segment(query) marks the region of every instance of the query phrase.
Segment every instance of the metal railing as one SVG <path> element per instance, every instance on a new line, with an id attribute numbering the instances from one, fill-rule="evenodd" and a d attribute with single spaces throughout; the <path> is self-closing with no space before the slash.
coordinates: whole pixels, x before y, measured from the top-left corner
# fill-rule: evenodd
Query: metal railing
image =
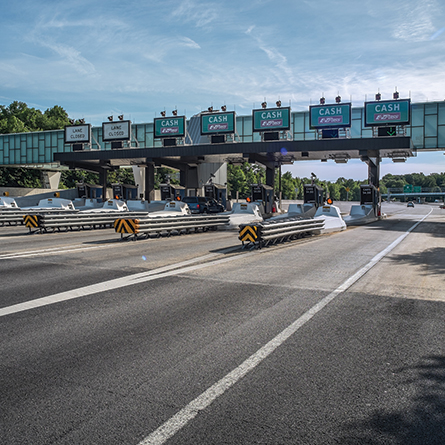
<path id="1" fill-rule="evenodd" d="M 24 216 L 24 220 L 31 222 L 26 224 L 29 229 L 30 233 L 46 233 L 68 231 L 113 228 L 116 220 L 124 213 L 127 218 L 146 216 L 147 212 L 124 212 L 116 211 L 114 212 L 82 212 L 67 214 L 55 214 L 47 213 L 37 214 L 37 217 L 34 221 L 30 220 L 29 215 Z"/>
<path id="2" fill-rule="evenodd" d="M 77 213 L 77 210 L 52 209 L 39 210 L 37 209 L 27 209 L 9 208 L 4 209 L 0 209 L 0 227 L 9 225 L 10 226 L 15 226 L 24 224 L 24 217 L 27 215 L 40 215 L 44 213 L 65 214 L 70 214 Z"/>
<path id="3" fill-rule="evenodd" d="M 224 226 L 229 224 L 229 215 L 199 215 L 201 216 L 189 215 L 184 216 L 172 216 L 136 218 L 125 217 L 116 220 L 115 225 L 115 231 L 121 234 L 121 239 L 131 239 L 135 240 L 155 236 L 169 236 L 173 234 L 180 234 L 211 230 L 215 230 L 220 226 Z"/>
<path id="4" fill-rule="evenodd" d="M 324 220 L 312 219 L 305 219 L 296 217 L 277 220 L 265 221 L 260 223 L 246 224 L 240 225 L 239 238 L 243 242 L 243 247 L 258 248 L 264 247 L 268 245 L 295 240 L 309 235 L 320 234 L 324 226 Z"/>

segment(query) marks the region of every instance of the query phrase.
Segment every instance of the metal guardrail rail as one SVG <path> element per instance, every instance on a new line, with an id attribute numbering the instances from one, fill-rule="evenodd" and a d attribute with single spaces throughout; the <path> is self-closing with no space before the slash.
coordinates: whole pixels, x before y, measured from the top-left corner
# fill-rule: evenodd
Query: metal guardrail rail
<path id="1" fill-rule="evenodd" d="M 77 210 L 51 209 L 44 209 L 40 210 L 36 209 L 27 209 L 7 208 L 5 209 L 0 209 L 0 227 L 7 226 L 7 225 L 12 226 L 22 225 L 25 224 L 24 217 L 28 215 L 40 215 L 44 213 L 63 214 L 71 214 L 79 212 Z"/>
<path id="2" fill-rule="evenodd" d="M 115 231 L 121 234 L 121 239 L 130 239 L 134 240 L 156 236 L 169 236 L 173 234 L 180 234 L 211 230 L 217 230 L 218 226 L 224 226 L 229 224 L 229 215 L 199 215 L 201 216 L 189 215 L 183 216 L 172 216 L 136 218 L 132 218 L 126 217 L 115 220 Z"/>
<path id="3" fill-rule="evenodd" d="M 269 245 L 298 239 L 309 235 L 320 234 L 324 226 L 324 220 L 310 219 L 305 219 L 297 217 L 291 217 L 283 219 L 268 221 L 264 221 L 260 223 L 253 223 L 240 225 L 239 234 L 239 238 L 243 244 L 243 248 L 260 248 Z"/>
<path id="4" fill-rule="evenodd" d="M 29 229 L 30 233 L 46 233 L 66 231 L 100 229 L 109 228 L 113 228 L 116 220 L 122 216 L 123 212 L 117 211 L 115 212 L 80 212 L 68 214 L 53 214 L 49 213 L 35 214 L 30 214 L 23 216 L 26 225 Z M 125 212 L 126 218 L 133 218 L 146 216 L 147 212 Z"/>

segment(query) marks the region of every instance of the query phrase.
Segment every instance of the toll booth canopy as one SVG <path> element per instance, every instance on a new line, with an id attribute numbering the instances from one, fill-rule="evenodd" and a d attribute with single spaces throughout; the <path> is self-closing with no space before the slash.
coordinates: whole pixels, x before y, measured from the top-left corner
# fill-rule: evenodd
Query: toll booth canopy
<path id="1" fill-rule="evenodd" d="M 206 184 L 204 187 L 204 196 L 207 198 L 214 199 L 219 202 L 225 207 L 226 206 L 227 198 L 227 190 L 226 186 L 221 185 L 212 183 L 213 184 Z"/>
<path id="2" fill-rule="evenodd" d="M 160 186 L 161 196 L 161 200 L 165 201 L 166 200 L 177 200 L 178 198 L 182 199 L 185 195 L 186 190 L 185 187 L 179 185 L 171 184 L 161 184 Z"/>
<path id="3" fill-rule="evenodd" d="M 261 202 L 263 205 L 265 213 L 272 213 L 272 209 L 274 201 L 274 191 L 273 187 L 263 184 L 251 184 L 252 200 L 254 202 Z"/>
<path id="4" fill-rule="evenodd" d="M 317 185 L 305 184 L 304 187 L 304 203 L 314 203 L 316 207 L 323 205 L 324 201 L 324 189 L 321 187 Z"/>

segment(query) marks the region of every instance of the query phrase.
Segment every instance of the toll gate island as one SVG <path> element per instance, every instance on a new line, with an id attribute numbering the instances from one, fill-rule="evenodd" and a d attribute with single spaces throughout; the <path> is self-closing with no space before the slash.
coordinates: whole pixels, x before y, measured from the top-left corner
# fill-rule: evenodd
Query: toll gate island
<path id="1" fill-rule="evenodd" d="M 99 173 L 100 189 L 106 190 L 107 172 L 123 167 L 132 167 L 137 187 L 137 198 L 154 201 L 154 176 L 156 167 L 165 166 L 179 171 L 182 193 L 188 195 L 202 194 L 205 185 L 213 182 L 215 198 L 219 199 L 224 196 L 227 182 L 227 163 L 256 163 L 264 166 L 266 173 L 265 187 L 274 188 L 275 170 L 285 164 L 307 160 L 317 160 L 324 162 L 346 163 L 351 159 L 359 159 L 368 165 L 368 183 L 378 191 L 382 158 L 390 158 L 395 162 L 402 162 L 422 151 L 445 151 L 445 102 L 411 103 L 411 99 L 400 99 L 397 91 L 391 100 L 382 100 L 381 94 L 376 94 L 374 101 L 365 102 L 363 107 L 353 108 L 350 103 L 342 103 L 340 95 L 336 97 L 334 103 L 327 103 L 323 96 L 319 104 L 310 106 L 308 111 L 292 112 L 290 107 L 283 107 L 280 100 L 271 108 L 264 102 L 248 116 L 238 116 L 223 105 L 219 111 L 211 107 L 187 120 L 175 110 L 167 117 L 165 111 L 151 123 L 132 124 L 121 115 L 116 119 L 112 116 L 98 128 L 82 120 L 71 120 L 72 124 L 63 130 L 0 135 L 0 166 L 39 167 L 47 179 L 48 188 L 57 188 L 61 168 L 80 169 Z M 100 190 L 97 197 L 105 195 Z"/>

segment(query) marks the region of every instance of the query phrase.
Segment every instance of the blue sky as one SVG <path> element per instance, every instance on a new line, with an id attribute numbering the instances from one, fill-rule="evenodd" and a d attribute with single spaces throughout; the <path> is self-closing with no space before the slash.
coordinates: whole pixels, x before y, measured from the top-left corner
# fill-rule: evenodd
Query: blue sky
<path id="1" fill-rule="evenodd" d="M 135 122 L 150 122 L 165 109 L 168 114 L 174 109 L 189 117 L 212 105 L 217 108 L 224 104 L 239 115 L 247 115 L 265 99 L 272 104 L 278 99 L 296 111 L 307 110 L 309 105 L 317 103 L 322 94 L 331 102 L 339 93 L 345 101 L 352 101 L 353 106 L 361 106 L 379 91 L 384 99 L 390 99 L 396 86 L 402 98 L 411 97 L 413 102 L 445 100 L 445 5 L 443 0 L 406 1 L 370 0 L 298 0 L 203 1 L 195 0 L 131 1 L 74 1 L 70 2 L 25 0 L 14 2 L 9 0 L 3 4 L 0 20 L 0 104 L 8 105 L 16 99 L 42 110 L 59 104 L 74 118 L 83 118 L 94 125 L 99 125 L 111 114 L 121 114 Z M 304 176 L 313 171 L 322 179 L 332 179 L 341 176 L 363 179 L 368 175 L 366 165 L 357 160 L 344 165 L 302 162 L 289 168 L 295 175 Z M 397 173 L 445 171 L 445 157 L 440 153 L 421 154 L 403 164 L 384 163 L 381 173 Z"/>

